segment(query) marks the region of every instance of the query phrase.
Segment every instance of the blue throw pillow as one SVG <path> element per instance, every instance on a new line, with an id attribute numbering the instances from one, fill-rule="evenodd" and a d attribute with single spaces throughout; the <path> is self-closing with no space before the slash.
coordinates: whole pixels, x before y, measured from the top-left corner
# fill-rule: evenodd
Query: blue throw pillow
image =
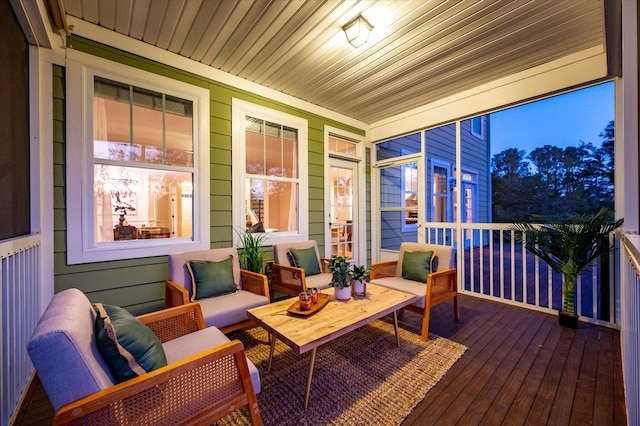
<path id="1" fill-rule="evenodd" d="M 427 277 L 431 272 L 431 264 L 434 253 L 433 251 L 405 251 L 403 255 L 402 264 L 402 277 L 411 280 L 426 283 Z"/>
<path id="2" fill-rule="evenodd" d="M 234 283 L 233 270 L 233 258 L 231 255 L 219 261 L 199 261 L 191 260 L 186 262 L 192 281 L 192 294 L 191 301 L 236 292 L 238 289 Z"/>
<path id="3" fill-rule="evenodd" d="M 98 348 L 116 379 L 121 382 L 149 372 L 167 365 L 167 360 L 160 340 L 150 328 L 124 309 L 120 307 L 99 303 L 93 305 L 97 315 L 95 326 L 95 332 Z"/>
<path id="4" fill-rule="evenodd" d="M 321 273 L 320 265 L 319 264 L 317 255 L 314 246 L 304 249 L 300 249 L 290 248 L 289 252 L 294 262 L 295 266 L 304 270 L 305 276 L 309 276 L 316 275 Z"/>

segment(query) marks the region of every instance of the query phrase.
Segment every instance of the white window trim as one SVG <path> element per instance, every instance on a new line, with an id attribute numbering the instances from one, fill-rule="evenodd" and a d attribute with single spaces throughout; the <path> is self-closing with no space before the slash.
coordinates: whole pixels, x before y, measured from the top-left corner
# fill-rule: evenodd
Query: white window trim
<path id="1" fill-rule="evenodd" d="M 479 171 L 475 169 L 471 168 L 461 169 L 460 178 L 462 184 L 472 185 L 473 190 L 474 202 L 472 208 L 472 223 L 477 223 L 478 218 L 479 214 L 479 209 L 478 205 L 479 201 L 478 196 L 478 189 Z M 461 179 L 463 174 L 472 175 L 472 180 L 465 179 Z M 461 193 L 460 201 L 465 203 L 466 207 L 465 193 Z M 458 176 L 456 167 L 453 167 L 452 172 L 454 176 Z M 456 183 L 456 188 L 458 188 L 457 181 Z M 462 210 L 461 211 L 461 220 L 462 218 Z M 462 221 L 464 223 L 470 223 L 466 222 Z"/>
<path id="2" fill-rule="evenodd" d="M 478 116 L 470 119 L 469 118 L 470 130 L 471 134 L 476 137 L 484 140 L 484 116 Z M 474 120 L 476 119 L 480 120 L 480 132 L 475 132 L 473 124 L 473 120 Z"/>
<path id="3" fill-rule="evenodd" d="M 67 246 L 67 263 L 72 264 L 160 256 L 176 252 L 208 249 L 210 245 L 209 180 L 209 90 L 75 51 L 69 50 L 66 64 L 67 100 L 66 126 L 67 136 L 66 144 L 67 176 L 66 186 Z M 193 237 L 189 238 L 134 240 L 123 242 L 107 242 L 96 244 L 94 240 L 93 199 L 93 169 L 87 166 L 91 163 L 93 131 L 92 126 L 93 75 L 98 75 L 117 81 L 194 101 L 193 125 L 195 170 L 194 175 Z"/>
<path id="4" fill-rule="evenodd" d="M 246 137 L 245 130 L 246 116 L 249 116 L 297 129 L 298 133 L 298 174 L 299 178 L 298 199 L 298 231 L 265 233 L 266 237 L 263 243 L 264 247 L 279 243 L 304 241 L 309 239 L 308 232 L 308 121 L 302 118 L 237 99 L 232 98 L 232 187 L 233 225 L 234 229 L 246 229 L 246 211 L 245 207 L 246 193 L 245 179 L 246 161 Z M 240 246 L 240 236 L 233 232 L 233 242 L 235 246 Z"/>
<path id="5" fill-rule="evenodd" d="M 357 217 L 358 228 L 357 231 L 358 239 L 355 243 L 354 257 L 359 263 L 365 263 L 359 259 L 366 259 L 366 212 L 364 206 L 366 206 L 366 177 L 365 164 L 366 160 L 365 151 L 365 137 L 354 133 L 345 131 L 334 127 L 325 125 L 324 128 L 324 145 L 325 149 L 324 162 L 324 167 L 325 179 L 330 176 L 330 164 L 329 157 L 336 158 L 357 163 L 356 169 L 357 171 L 358 199 L 354 200 L 354 213 Z M 351 141 L 356 144 L 356 155 L 354 156 L 329 151 L 329 137 L 335 137 Z M 324 196 L 325 198 L 325 230 L 330 228 L 331 219 L 329 214 L 331 202 L 331 189 L 325 180 Z M 330 232 L 325 233 L 325 256 L 330 258 L 331 250 L 331 237 Z"/>

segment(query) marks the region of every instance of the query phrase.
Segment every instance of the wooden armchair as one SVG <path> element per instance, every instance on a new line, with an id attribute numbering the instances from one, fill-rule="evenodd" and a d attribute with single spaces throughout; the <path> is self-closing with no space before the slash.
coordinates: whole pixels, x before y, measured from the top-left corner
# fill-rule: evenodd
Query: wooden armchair
<path id="1" fill-rule="evenodd" d="M 242 406 L 248 406 L 253 425 L 262 425 L 256 394 L 260 389 L 258 370 L 246 357 L 242 343 L 237 340 L 231 341 L 214 327 L 205 328 L 199 305 L 193 303 L 141 316 L 137 318 L 150 327 L 161 341 L 168 362 L 166 366 L 117 384 L 97 346 L 94 331 L 95 312 L 85 295 L 77 289 L 69 289 L 56 295 L 43 315 L 28 345 L 29 354 L 45 390 L 55 410 L 54 425 L 85 424 L 211 424 Z"/>
<path id="2" fill-rule="evenodd" d="M 234 283 L 238 290 L 233 293 L 194 300 L 201 306 L 206 325 L 219 328 L 224 333 L 256 324 L 247 317 L 246 310 L 269 303 L 269 292 L 268 281 L 265 275 L 240 269 L 237 248 L 220 248 L 216 249 L 170 254 L 168 258 L 169 268 L 169 279 L 165 284 L 165 308 L 191 303 L 194 286 L 191 275 L 187 267 L 187 261 L 217 261 L 233 256 L 233 277 Z"/>
<path id="3" fill-rule="evenodd" d="M 417 243 L 402 243 L 400 249 L 398 260 L 385 262 L 374 263 L 371 269 L 370 282 L 379 285 L 414 294 L 419 298 L 413 304 L 404 308 L 423 315 L 421 337 L 422 341 L 427 341 L 430 315 L 430 308 L 449 299 L 453 299 L 454 317 L 458 321 L 460 317 L 458 300 L 457 279 L 457 271 L 455 267 L 455 249 L 449 246 Z M 429 250 L 434 252 L 431 264 L 431 271 L 426 278 L 426 282 L 421 282 L 409 279 L 403 277 L 403 260 L 405 252 L 424 252 Z"/>
<path id="4" fill-rule="evenodd" d="M 274 254 L 274 262 L 272 266 L 272 275 L 270 291 L 270 301 L 274 301 L 276 291 L 292 296 L 296 296 L 300 293 L 311 287 L 322 289 L 328 288 L 331 281 L 331 275 L 327 268 L 327 259 L 320 257 L 316 240 L 310 240 L 301 242 L 276 244 L 273 246 Z M 297 267 L 293 258 L 290 252 L 291 249 L 308 249 L 312 247 L 315 251 L 315 258 L 318 263 L 320 274 L 309 275 L 302 267 Z"/>

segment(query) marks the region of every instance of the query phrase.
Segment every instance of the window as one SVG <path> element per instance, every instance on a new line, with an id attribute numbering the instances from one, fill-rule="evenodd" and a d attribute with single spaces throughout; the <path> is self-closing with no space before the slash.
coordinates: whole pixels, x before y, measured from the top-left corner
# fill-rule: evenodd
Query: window
<path id="1" fill-rule="evenodd" d="M 463 207 L 461 221 L 464 223 L 473 223 L 477 221 L 477 205 L 476 207 L 478 173 L 462 170 L 461 174 L 462 186 L 463 190 L 462 195 L 462 199 Z M 456 184 L 453 190 L 454 217 L 457 217 L 457 186 Z M 457 173 L 455 167 L 453 173 Z M 453 181 L 455 184 L 455 179 Z"/>
<path id="2" fill-rule="evenodd" d="M 358 146 L 357 142 L 355 142 L 334 136 L 330 135 L 328 139 L 328 148 L 331 154 L 335 154 L 339 156 L 345 155 L 351 157 L 356 157 L 358 154 Z"/>
<path id="3" fill-rule="evenodd" d="M 178 251 L 209 248 L 208 205 L 208 92 L 200 88 L 93 58 L 91 65 L 73 61 L 68 66 L 68 82 L 77 82 L 81 87 L 68 86 L 68 117 L 81 116 L 86 118 L 82 124 L 68 119 L 68 176 L 82 175 L 83 179 L 67 179 L 68 254 L 69 264 L 160 255 Z"/>
<path id="4" fill-rule="evenodd" d="M 470 119 L 471 129 L 471 133 L 476 137 L 482 139 L 484 139 L 484 135 L 483 116 L 478 116 L 480 117 L 475 117 Z"/>
<path id="5" fill-rule="evenodd" d="M 405 210 L 404 220 L 402 224 L 402 230 L 405 232 L 416 229 L 418 221 L 418 170 L 417 163 L 410 163 L 402 166 L 402 186 L 403 192 L 402 203 Z"/>
<path id="6" fill-rule="evenodd" d="M 448 200 L 449 170 L 447 166 L 439 165 L 434 164 L 432 173 L 433 179 L 433 222 L 448 222 L 447 208 Z"/>
<path id="7" fill-rule="evenodd" d="M 269 236 L 264 243 L 270 245 L 280 242 L 308 239 L 307 222 L 307 121 L 301 118 L 282 113 L 234 99 L 232 104 L 233 116 L 233 147 L 232 157 L 233 165 L 234 223 L 235 228 L 248 228 L 255 232 L 267 232 Z"/>
<path id="8" fill-rule="evenodd" d="M 409 135 L 407 135 L 383 142 L 378 143 L 375 145 L 376 153 L 376 161 L 379 161 L 396 158 L 420 153 L 422 144 L 421 133 L 420 132 Z"/>

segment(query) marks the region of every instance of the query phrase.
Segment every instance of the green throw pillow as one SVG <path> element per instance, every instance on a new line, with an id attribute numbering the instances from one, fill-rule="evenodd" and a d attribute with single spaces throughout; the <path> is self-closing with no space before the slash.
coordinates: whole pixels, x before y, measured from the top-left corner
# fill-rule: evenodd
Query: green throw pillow
<path id="1" fill-rule="evenodd" d="M 105 304 L 97 303 L 93 305 L 97 315 L 95 326 L 95 332 L 98 348 L 116 379 L 120 382 L 125 381 L 167 365 L 167 360 L 161 342 L 151 329 L 123 308 Z"/>
<path id="2" fill-rule="evenodd" d="M 295 266 L 304 270 L 306 276 L 310 276 L 320 274 L 321 271 L 316 252 L 314 246 L 304 249 L 299 249 L 291 248 L 289 252 L 294 262 Z"/>
<path id="3" fill-rule="evenodd" d="M 434 253 L 433 251 L 405 251 L 403 256 L 402 267 L 402 277 L 411 280 L 426 283 L 427 277 L 431 272 L 431 264 Z"/>
<path id="4" fill-rule="evenodd" d="M 236 292 L 237 288 L 234 282 L 233 271 L 233 258 L 231 255 L 219 261 L 187 261 L 186 264 L 192 279 L 192 294 L 191 301 Z"/>

